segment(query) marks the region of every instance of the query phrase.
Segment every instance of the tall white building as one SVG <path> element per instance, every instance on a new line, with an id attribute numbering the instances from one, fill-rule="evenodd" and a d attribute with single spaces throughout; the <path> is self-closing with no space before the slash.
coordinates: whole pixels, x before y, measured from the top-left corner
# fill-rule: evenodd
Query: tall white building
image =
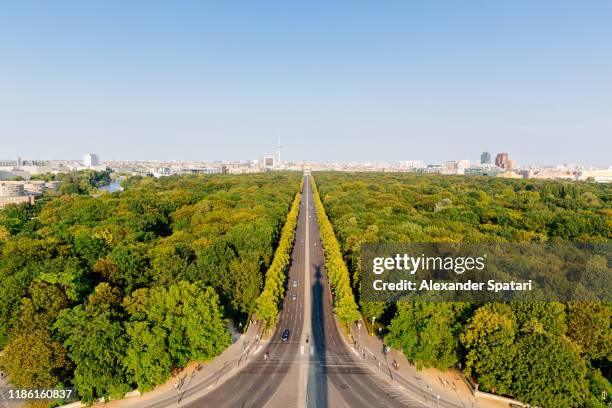
<path id="1" fill-rule="evenodd" d="M 86 167 L 92 167 L 99 166 L 99 159 L 97 155 L 92 153 L 90 153 L 83 156 L 83 165 Z"/>

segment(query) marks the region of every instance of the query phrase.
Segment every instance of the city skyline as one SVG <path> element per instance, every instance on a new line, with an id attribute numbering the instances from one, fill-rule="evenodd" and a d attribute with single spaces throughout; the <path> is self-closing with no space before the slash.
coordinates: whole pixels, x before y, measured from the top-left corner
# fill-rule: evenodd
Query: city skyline
<path id="1" fill-rule="evenodd" d="M 78 157 L 33 157 L 20 154 L 15 157 L 8 157 L 0 156 L 0 163 L 14 162 L 17 166 L 21 161 L 34 163 L 41 162 L 79 162 L 86 163 L 89 159 L 85 156 L 94 156 L 96 163 L 123 162 L 150 162 L 186 164 L 191 163 L 238 163 L 259 162 L 267 158 L 273 158 L 275 165 L 280 163 L 293 164 L 309 163 L 332 164 L 376 164 L 398 166 L 409 164 L 410 168 L 415 163 L 420 163 L 424 166 L 442 166 L 448 163 L 458 163 L 465 162 L 469 165 L 493 165 L 503 168 L 507 166 L 494 163 L 496 156 L 508 155 L 508 152 L 500 151 L 499 153 L 485 150 L 477 154 L 473 154 L 469 157 L 440 157 L 430 161 L 415 157 L 404 157 L 398 160 L 326 160 L 278 160 L 279 153 L 277 144 L 274 153 L 264 152 L 249 158 L 236 158 L 224 159 L 216 158 L 206 159 L 202 158 L 181 160 L 177 159 L 98 157 L 98 153 L 87 152 Z M 586 162 L 571 161 L 565 162 L 525 162 L 512 153 L 511 168 L 540 167 L 553 167 L 557 166 L 572 167 L 588 167 L 604 169 L 612 168 L 612 164 L 598 164 Z M 484 155 L 489 155 L 488 160 Z"/>
<path id="2" fill-rule="evenodd" d="M 0 32 L 6 40 L 0 46 L 5 61 L 0 79 L 0 131 L 3 157 L 76 158 L 91 150 L 108 159 L 161 160 L 244 160 L 274 153 L 278 135 L 282 135 L 283 158 L 289 161 L 394 161 L 417 158 L 430 162 L 453 158 L 477 159 L 481 151 L 511 152 L 525 163 L 551 164 L 573 162 L 609 166 L 608 152 L 612 150 L 612 77 L 612 59 L 607 42 L 612 35 L 612 3 L 566 4 L 545 1 L 540 3 L 518 2 L 494 8 L 474 3 L 356 5 L 315 3 L 292 5 L 269 2 L 255 6 L 247 4 L 187 4 L 170 9 L 147 3 L 65 3 L 50 5 L 8 4 L 0 17 Z"/>

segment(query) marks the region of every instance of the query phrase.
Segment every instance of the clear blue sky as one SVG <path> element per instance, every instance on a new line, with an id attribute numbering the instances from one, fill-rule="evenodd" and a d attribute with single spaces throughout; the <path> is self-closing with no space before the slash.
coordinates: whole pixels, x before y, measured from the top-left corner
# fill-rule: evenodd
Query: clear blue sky
<path id="1" fill-rule="evenodd" d="M 283 158 L 290 160 L 348 161 L 425 159 L 428 163 L 462 158 L 477 159 L 482 150 L 506 151 L 520 163 L 573 163 L 612 164 L 612 1 L 550 1 L 342 1 L 278 2 L 192 1 L 22 1 L 4 2 L 0 14 L 0 158 L 78 158 L 91 150 L 104 159 L 175 159 L 180 160 L 251 159 L 273 150 L 278 133 L 282 134 Z"/>

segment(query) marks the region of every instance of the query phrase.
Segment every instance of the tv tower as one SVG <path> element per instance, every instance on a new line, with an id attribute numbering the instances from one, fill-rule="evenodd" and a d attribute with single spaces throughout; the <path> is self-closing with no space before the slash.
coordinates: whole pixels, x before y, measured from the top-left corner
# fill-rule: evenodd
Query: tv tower
<path id="1" fill-rule="evenodd" d="M 280 133 L 278 137 L 277 154 L 277 162 L 279 166 L 281 163 L 281 151 L 282 145 L 281 147 L 281 142 Z"/>

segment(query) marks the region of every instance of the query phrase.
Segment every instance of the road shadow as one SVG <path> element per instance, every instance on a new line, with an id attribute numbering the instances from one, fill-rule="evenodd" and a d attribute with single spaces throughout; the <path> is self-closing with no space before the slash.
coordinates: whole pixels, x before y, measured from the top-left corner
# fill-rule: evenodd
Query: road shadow
<path id="1" fill-rule="evenodd" d="M 328 408 L 327 357 L 325 351 L 326 347 L 325 334 L 325 325 L 326 327 L 323 300 L 323 293 L 325 286 L 322 278 L 321 265 L 313 265 L 315 269 L 315 278 L 312 285 L 311 328 L 310 347 L 314 347 L 314 356 L 311 356 L 311 363 L 309 367 L 307 391 L 307 408 Z"/>

